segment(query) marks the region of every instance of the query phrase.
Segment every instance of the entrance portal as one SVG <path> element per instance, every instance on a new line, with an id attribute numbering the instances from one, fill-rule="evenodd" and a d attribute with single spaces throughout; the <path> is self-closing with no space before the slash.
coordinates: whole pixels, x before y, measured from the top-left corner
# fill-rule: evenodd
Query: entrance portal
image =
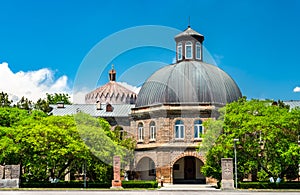
<path id="1" fill-rule="evenodd" d="M 137 165 L 135 179 L 140 180 L 155 180 L 156 178 L 156 167 L 154 161 L 150 158 L 148 157 L 144 157 L 139 161 Z"/>
<path id="2" fill-rule="evenodd" d="M 173 168 L 173 184 L 204 184 L 206 183 L 206 179 L 203 174 L 202 175 L 200 171 L 202 166 L 204 165 L 202 161 L 192 156 L 188 156 L 181 158 L 174 163 Z"/>

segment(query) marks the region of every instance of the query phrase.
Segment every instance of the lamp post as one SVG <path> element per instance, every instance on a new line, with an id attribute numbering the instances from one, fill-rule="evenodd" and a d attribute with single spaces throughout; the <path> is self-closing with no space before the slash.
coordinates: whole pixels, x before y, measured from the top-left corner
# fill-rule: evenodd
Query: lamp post
<path id="1" fill-rule="evenodd" d="M 83 173 L 84 171 L 83 175 L 84 179 L 83 177 L 84 181 L 84 187 L 85 189 L 87 185 L 86 182 L 86 175 L 87 163 L 85 158 L 84 163 L 84 168 Z M 87 138 L 83 138 L 84 143 L 86 144 L 87 140 Z"/>
<path id="2" fill-rule="evenodd" d="M 234 142 L 234 153 L 235 167 L 235 188 L 237 188 L 237 162 L 236 147 L 236 142 L 240 140 L 239 139 L 235 139 L 233 140 Z"/>
<path id="3" fill-rule="evenodd" d="M 86 160 L 85 158 L 84 165 L 84 188 L 86 188 Z"/>

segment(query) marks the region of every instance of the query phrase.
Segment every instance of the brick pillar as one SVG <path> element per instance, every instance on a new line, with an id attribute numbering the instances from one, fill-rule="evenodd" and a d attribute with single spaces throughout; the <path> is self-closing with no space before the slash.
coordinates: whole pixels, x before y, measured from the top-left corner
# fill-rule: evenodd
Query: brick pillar
<path id="1" fill-rule="evenodd" d="M 114 156 L 113 161 L 114 178 L 112 181 L 112 187 L 110 188 L 122 188 L 122 183 L 120 179 L 120 164 L 121 164 L 120 160 L 120 156 Z"/>

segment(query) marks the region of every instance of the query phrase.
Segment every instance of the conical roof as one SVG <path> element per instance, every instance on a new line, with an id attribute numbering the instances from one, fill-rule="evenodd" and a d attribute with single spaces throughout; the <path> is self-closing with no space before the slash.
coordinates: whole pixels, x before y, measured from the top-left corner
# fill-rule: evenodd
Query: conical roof
<path id="1" fill-rule="evenodd" d="M 204 36 L 191 28 L 189 25 L 188 28 L 182 32 L 175 36 L 175 40 L 176 39 L 180 37 L 189 36 L 197 36 L 205 38 L 204 37 Z"/>
<path id="2" fill-rule="evenodd" d="M 115 104 L 135 104 L 137 96 L 137 94 L 136 93 L 128 89 L 122 85 L 117 82 L 116 81 L 116 72 L 112 65 L 112 69 L 109 72 L 109 77 L 110 81 L 104 85 L 92 91 L 85 96 L 85 103 L 90 104 L 94 104 L 97 102 Z"/>
<path id="3" fill-rule="evenodd" d="M 104 102 L 114 104 L 134 104 L 136 99 L 136 93 L 128 89 L 117 82 L 113 81 L 109 81 L 109 82 L 102 86 L 96 89 L 89 93 L 85 96 L 85 102 L 88 104 L 95 104 L 98 100 L 102 103 Z"/>

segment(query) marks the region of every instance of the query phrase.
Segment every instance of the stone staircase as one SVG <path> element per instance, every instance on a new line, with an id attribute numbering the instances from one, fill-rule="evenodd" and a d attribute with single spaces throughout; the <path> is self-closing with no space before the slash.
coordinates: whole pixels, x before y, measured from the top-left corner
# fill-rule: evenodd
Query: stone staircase
<path id="1" fill-rule="evenodd" d="M 165 185 L 157 190 L 166 191 L 217 191 L 220 189 L 216 189 L 216 185 L 206 184 L 163 184 Z"/>

